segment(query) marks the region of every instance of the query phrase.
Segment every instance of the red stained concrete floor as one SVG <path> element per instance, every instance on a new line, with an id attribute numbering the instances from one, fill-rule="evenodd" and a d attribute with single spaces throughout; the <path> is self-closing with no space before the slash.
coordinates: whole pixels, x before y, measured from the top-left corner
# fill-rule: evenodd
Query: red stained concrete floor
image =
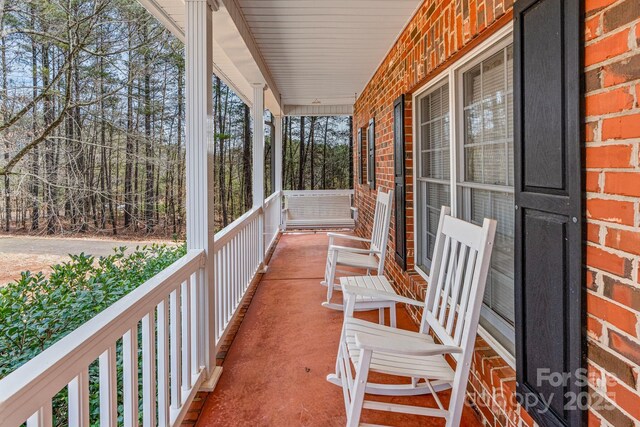
<path id="1" fill-rule="evenodd" d="M 319 284 L 323 276 L 328 239 L 325 233 L 283 234 L 270 261 L 268 271 L 263 278 L 223 364 L 223 373 L 215 391 L 207 398 L 198 421 L 197 426 L 344 426 L 346 420 L 341 388 L 326 382 L 326 375 L 333 372 L 343 314 L 320 306 L 326 295 L 326 289 Z M 361 422 L 401 426 L 444 426 L 443 420 L 422 417 L 369 411 L 364 411 Z M 416 403 L 436 407 L 433 398 L 428 396 L 395 398 L 368 396 L 368 398 L 403 403 Z M 465 407 L 461 426 L 481 426 L 472 408 Z M 406 312 L 401 308 L 398 312 L 398 324 L 405 329 L 417 329 Z M 377 322 L 377 312 L 366 312 L 357 315 Z M 441 400 L 448 403 L 448 393 L 441 393 Z"/>

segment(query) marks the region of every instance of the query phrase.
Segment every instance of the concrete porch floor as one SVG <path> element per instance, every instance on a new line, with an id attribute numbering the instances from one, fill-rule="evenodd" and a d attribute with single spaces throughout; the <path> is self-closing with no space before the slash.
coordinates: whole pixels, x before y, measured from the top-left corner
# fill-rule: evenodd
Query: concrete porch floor
<path id="1" fill-rule="evenodd" d="M 197 423 L 199 427 L 212 426 L 344 426 L 346 421 L 342 390 L 326 381 L 326 375 L 333 372 L 342 321 L 342 312 L 328 310 L 320 305 L 326 297 L 326 289 L 319 284 L 323 276 L 328 240 L 326 233 L 283 234 L 270 261 L 268 270 L 260 282 L 242 323 L 223 363 L 224 371 L 215 391 L 208 396 Z M 367 423 L 408 426 L 440 426 L 445 424 L 439 419 L 369 411 L 364 411 L 362 421 Z M 435 407 L 434 399 L 428 396 L 395 398 L 367 396 L 369 398 L 400 403 L 414 403 Z M 477 416 L 472 408 L 465 406 L 462 422 L 462 426 L 480 426 Z M 400 327 L 416 330 L 415 326 L 404 309 L 398 309 L 398 322 Z M 377 312 L 358 313 L 358 317 L 377 321 Z M 448 404 L 448 392 L 439 394 L 444 404 Z"/>

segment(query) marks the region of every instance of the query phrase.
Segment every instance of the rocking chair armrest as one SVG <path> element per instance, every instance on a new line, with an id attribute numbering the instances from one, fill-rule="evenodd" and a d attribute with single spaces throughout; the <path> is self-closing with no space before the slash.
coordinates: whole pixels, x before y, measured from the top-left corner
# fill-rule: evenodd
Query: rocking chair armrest
<path id="1" fill-rule="evenodd" d="M 425 306 L 424 302 L 404 297 L 395 293 L 388 292 L 376 289 L 372 289 L 349 285 L 343 285 L 342 290 L 345 295 L 356 295 L 370 297 L 382 300 L 393 301 L 397 303 L 402 303 L 424 308 Z"/>
<path id="2" fill-rule="evenodd" d="M 418 338 L 410 338 L 398 336 L 394 337 L 387 336 L 383 337 L 363 332 L 355 332 L 355 339 L 356 346 L 360 349 L 368 350 L 401 355 L 416 356 L 431 356 L 458 353 L 462 353 L 462 348 L 455 346 L 450 346 L 438 344 Z"/>
<path id="3" fill-rule="evenodd" d="M 342 251 L 360 254 L 380 254 L 380 251 L 372 249 L 368 249 L 349 247 L 344 246 L 330 245 L 329 248 L 329 252 L 336 251 Z"/>
<path id="4" fill-rule="evenodd" d="M 329 232 L 327 235 L 330 239 L 338 238 L 348 240 L 370 243 L 371 241 L 370 239 L 349 235 L 338 233 Z"/>

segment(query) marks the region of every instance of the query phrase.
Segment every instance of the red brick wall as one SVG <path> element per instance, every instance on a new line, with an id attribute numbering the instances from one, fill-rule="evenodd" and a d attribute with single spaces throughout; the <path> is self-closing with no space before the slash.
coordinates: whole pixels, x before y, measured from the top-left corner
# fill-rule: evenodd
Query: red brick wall
<path id="1" fill-rule="evenodd" d="M 586 252 L 587 273 L 588 349 L 591 392 L 599 396 L 593 401 L 602 403 L 591 408 L 590 425 L 632 426 L 640 421 L 640 395 L 639 386 L 640 362 L 639 317 L 640 309 L 640 115 L 640 0 L 586 0 L 585 40 L 586 188 L 587 233 Z"/>
<path id="2" fill-rule="evenodd" d="M 587 262 L 589 361 L 593 393 L 602 394 L 609 405 L 592 406 L 589 416 L 590 425 L 632 425 L 640 420 L 640 349 L 638 317 L 640 310 L 640 51 L 640 0 L 585 0 L 586 13 L 585 22 L 586 147 L 586 203 L 588 222 Z M 511 20 L 512 0 L 426 0 L 402 33 L 356 102 L 354 114 L 354 138 L 358 128 L 365 128 L 372 117 L 376 120 L 376 188 L 388 191 L 393 183 L 393 101 L 401 94 L 410 94 L 497 29 Z M 468 391 L 488 425 L 507 426 L 533 423 L 531 419 L 514 401 L 515 373 L 484 340 L 478 338 Z M 408 272 L 402 272 L 394 260 L 395 247 L 393 218 L 385 271 L 403 294 L 423 299 L 425 283 L 414 269 L 413 196 L 413 140 L 411 96 L 406 96 L 406 135 L 405 154 L 407 169 L 407 248 Z M 376 192 L 356 182 L 356 203 L 360 211 L 358 233 L 369 236 Z M 358 156 L 353 157 L 358 171 Z"/>

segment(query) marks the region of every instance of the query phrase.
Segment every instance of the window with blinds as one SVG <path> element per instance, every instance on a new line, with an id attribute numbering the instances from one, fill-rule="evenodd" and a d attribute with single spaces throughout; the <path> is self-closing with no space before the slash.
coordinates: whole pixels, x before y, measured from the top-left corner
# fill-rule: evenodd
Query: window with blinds
<path id="1" fill-rule="evenodd" d="M 434 248 L 441 206 L 450 206 L 450 140 L 449 87 L 448 83 L 444 83 L 422 96 L 419 101 L 420 110 L 419 123 L 420 127 L 419 162 L 419 172 L 417 178 L 417 189 L 420 202 L 417 207 L 418 212 L 420 236 L 417 248 L 417 265 L 426 269 L 430 267 L 430 263 Z"/>
<path id="2" fill-rule="evenodd" d="M 441 205 L 449 205 L 457 216 L 477 224 L 482 224 L 484 218 L 496 218 L 498 226 L 482 312 L 481 324 L 505 349 L 513 354 L 514 346 L 514 225 L 513 108 L 513 51 L 509 40 L 504 40 L 477 55 L 477 60 L 466 61 L 465 65 L 451 71 L 444 80 L 432 86 L 415 99 L 418 107 L 416 124 L 419 137 L 415 160 L 418 166 L 416 181 L 416 265 L 427 273 L 430 267 Z M 449 105 L 450 99 L 455 100 L 455 105 Z M 455 129 L 455 138 L 450 137 Z"/>
<path id="3" fill-rule="evenodd" d="M 459 207 L 457 212 L 464 219 L 480 225 L 485 217 L 496 219 L 498 226 L 489 275 L 487 281 L 481 325 L 492 332 L 499 342 L 513 352 L 514 298 L 514 230 L 513 155 L 513 57 L 512 46 L 507 46 L 461 74 L 463 93 L 462 117 L 464 131 L 461 152 L 461 165 L 458 184 Z"/>

